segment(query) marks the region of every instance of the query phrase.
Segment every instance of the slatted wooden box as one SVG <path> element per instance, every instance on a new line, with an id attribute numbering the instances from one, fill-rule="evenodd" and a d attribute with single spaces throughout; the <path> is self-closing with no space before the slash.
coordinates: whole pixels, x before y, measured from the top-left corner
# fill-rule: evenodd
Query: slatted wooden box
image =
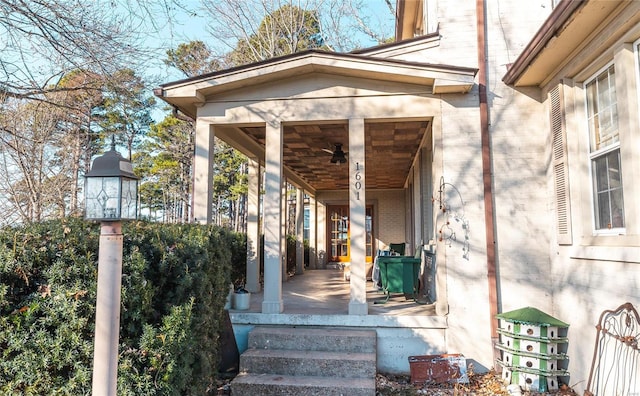
<path id="1" fill-rule="evenodd" d="M 439 383 L 468 383 L 469 381 L 467 373 L 466 360 L 464 356 L 460 354 L 443 354 L 439 355 L 431 355 L 409 356 L 411 380 L 412 384 Z"/>

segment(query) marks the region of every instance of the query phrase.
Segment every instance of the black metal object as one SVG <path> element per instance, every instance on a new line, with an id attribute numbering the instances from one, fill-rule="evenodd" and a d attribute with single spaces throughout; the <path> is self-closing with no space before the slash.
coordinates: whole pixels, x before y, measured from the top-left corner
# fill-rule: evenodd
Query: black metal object
<path id="1" fill-rule="evenodd" d="M 601 315 L 596 327 L 597 331 L 593 357 L 587 386 L 584 395 L 589 396 L 618 395 L 640 395 L 640 334 L 640 316 L 631 303 L 626 303 L 613 310 L 605 310 Z"/>
<path id="2" fill-rule="evenodd" d="M 218 373 L 224 376 L 228 375 L 233 376 L 239 372 L 239 352 L 228 310 L 225 309 L 223 313 L 222 328 L 219 332 L 220 342 L 219 341 L 220 351 L 220 360 L 218 366 Z"/>
<path id="3" fill-rule="evenodd" d="M 436 265 L 436 253 L 428 252 L 424 251 L 424 264 L 421 289 L 421 297 L 425 298 L 427 303 L 434 303 L 436 300 L 436 289 L 435 285 Z"/>
<path id="4" fill-rule="evenodd" d="M 330 162 L 335 164 L 337 163 L 341 164 L 346 162 L 347 161 L 345 155 L 346 154 L 342 149 L 342 144 L 338 143 L 335 143 L 335 149 L 332 154 L 332 158 L 331 158 Z"/>

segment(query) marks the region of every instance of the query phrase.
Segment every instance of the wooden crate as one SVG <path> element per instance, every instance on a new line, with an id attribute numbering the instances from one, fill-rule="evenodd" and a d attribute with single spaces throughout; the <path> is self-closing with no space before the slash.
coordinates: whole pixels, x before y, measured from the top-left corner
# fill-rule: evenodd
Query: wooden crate
<path id="1" fill-rule="evenodd" d="M 466 360 L 462 354 L 442 354 L 440 355 L 431 355 L 409 356 L 411 381 L 413 384 L 436 383 L 468 383 Z"/>

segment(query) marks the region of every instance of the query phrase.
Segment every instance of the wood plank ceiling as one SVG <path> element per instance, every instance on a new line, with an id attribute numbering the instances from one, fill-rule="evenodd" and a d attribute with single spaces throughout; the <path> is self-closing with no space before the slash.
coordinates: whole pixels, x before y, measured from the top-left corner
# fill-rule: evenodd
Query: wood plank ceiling
<path id="1" fill-rule="evenodd" d="M 285 166 L 305 180 L 317 190 L 339 190 L 348 188 L 348 164 L 330 164 L 332 155 L 322 149 L 333 150 L 336 143 L 342 144 L 343 151 L 349 152 L 348 131 L 348 123 L 337 124 L 320 124 L 286 125 L 284 129 L 284 147 L 283 154 Z M 366 189 L 383 189 L 402 188 L 425 134 L 430 131 L 428 119 L 418 121 L 388 122 L 374 122 L 365 124 Z M 261 127 L 243 127 L 241 130 L 264 147 L 265 141 L 265 129 Z"/>

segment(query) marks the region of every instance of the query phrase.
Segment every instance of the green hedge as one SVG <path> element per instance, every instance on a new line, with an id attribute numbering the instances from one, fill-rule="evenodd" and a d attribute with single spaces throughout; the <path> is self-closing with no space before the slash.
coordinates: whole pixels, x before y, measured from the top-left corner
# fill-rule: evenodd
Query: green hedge
<path id="1" fill-rule="evenodd" d="M 245 237 L 220 228 L 196 225 L 173 225 L 136 222 L 123 224 L 124 239 L 118 395 L 197 395 L 212 394 L 219 358 L 218 339 L 221 329 L 232 269 L 244 266 Z M 67 219 L 0 230 L 0 395 L 87 395 L 91 393 L 91 380 L 96 293 L 99 225 L 75 219 Z"/>

